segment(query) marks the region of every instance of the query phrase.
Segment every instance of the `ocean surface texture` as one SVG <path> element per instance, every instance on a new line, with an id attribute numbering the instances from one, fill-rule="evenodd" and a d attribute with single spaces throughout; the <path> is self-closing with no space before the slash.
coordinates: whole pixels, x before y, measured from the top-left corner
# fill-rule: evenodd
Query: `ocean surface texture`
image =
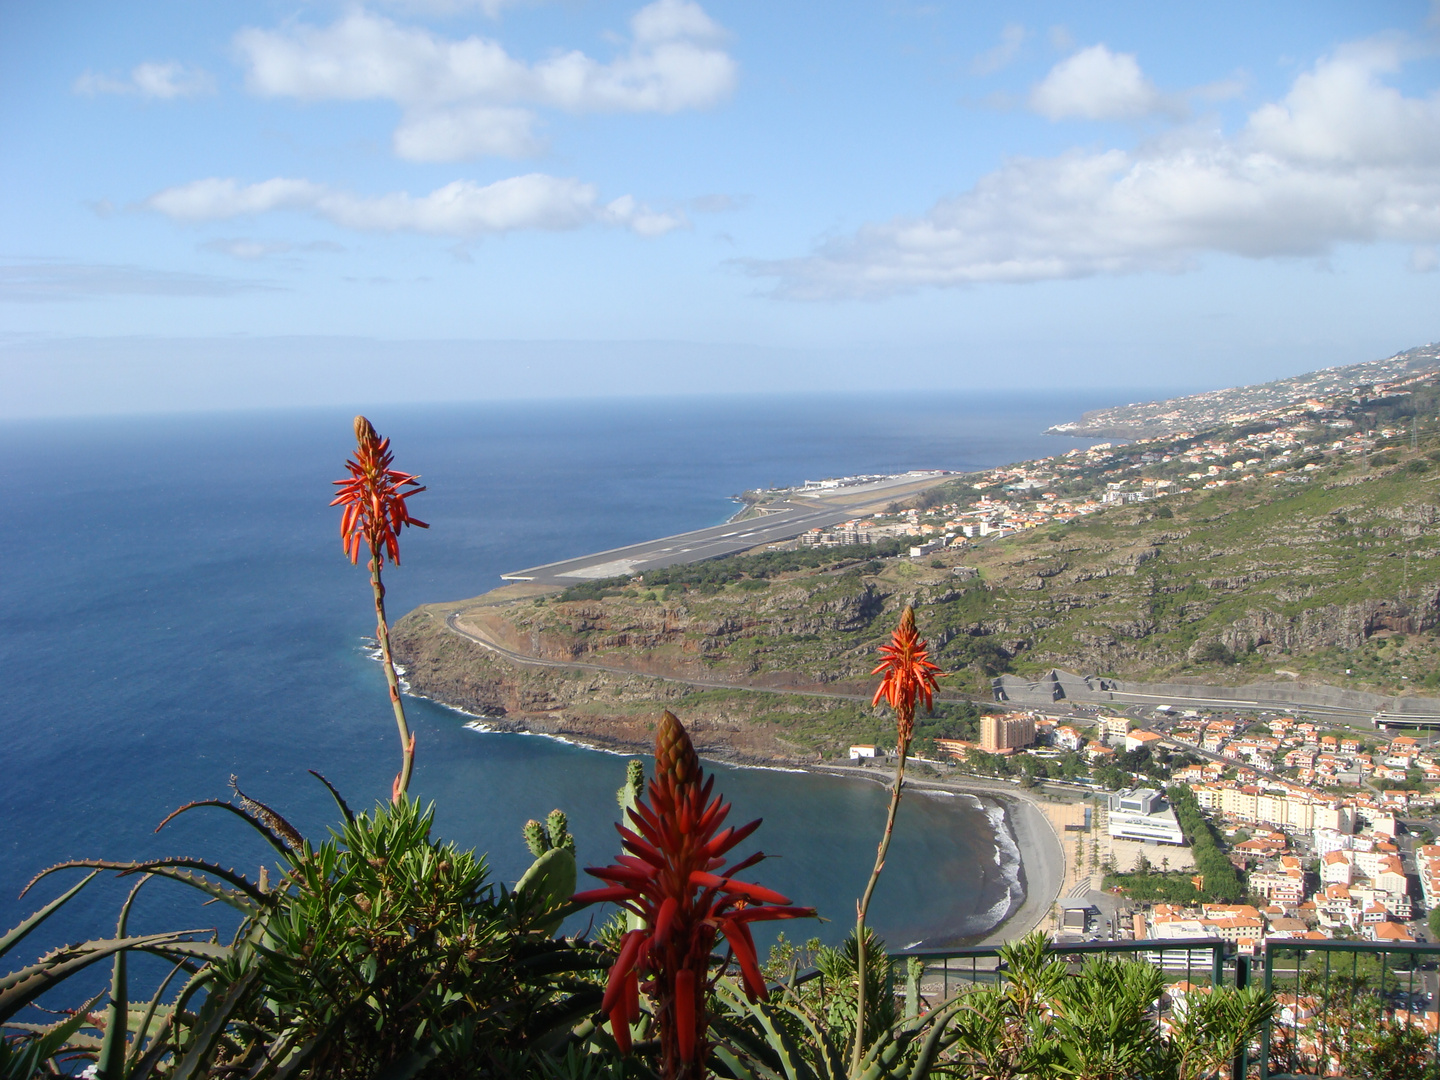
<path id="1" fill-rule="evenodd" d="M 194 854 L 253 874 L 268 853 L 230 814 L 200 807 L 154 834 L 163 816 L 189 800 L 227 797 L 230 777 L 315 839 L 337 819 L 332 802 L 306 769 L 323 771 L 357 808 L 387 794 L 399 757 L 381 672 L 363 648 L 373 626 L 366 574 L 343 559 L 329 491 L 353 445 L 348 412 L 296 412 L 15 423 L 0 427 L 0 451 L 10 466 L 10 524 L 0 586 L 0 931 L 76 879 L 70 870 L 20 900 L 17 893 L 37 870 L 66 858 Z M 403 536 L 403 566 L 386 570 L 392 620 L 422 602 L 479 595 L 508 570 L 724 521 L 737 508 L 726 496 L 750 488 L 853 473 L 929 468 L 972 469 L 1086 445 L 1038 433 L 1114 398 L 935 396 L 920 397 L 668 400 L 367 410 L 380 432 L 393 437 L 399 468 L 420 473 L 429 489 L 410 504 L 432 528 Z M 408 704 L 419 739 L 415 794 L 435 802 L 442 835 L 487 852 L 494 877 L 513 883 L 529 861 L 519 828 L 557 806 L 568 812 L 582 864 L 605 864 L 617 850 L 614 793 L 624 775 L 623 759 L 541 738 L 470 732 L 463 716 L 422 700 Z M 843 937 L 874 854 L 886 798 L 880 786 L 795 773 L 722 768 L 719 786 L 735 803 L 734 820 L 767 819 L 750 844 L 774 855 L 754 876 L 819 909 L 831 922 L 791 928 L 791 936 Z M 1016 852 L 994 811 L 969 798 L 909 797 L 871 919 L 893 945 L 954 939 L 988 930 L 1018 896 Z M 112 882 L 90 892 L 27 943 L 27 956 L 50 944 L 109 933 L 122 895 Z M 184 888 L 158 883 L 137 910 L 132 929 L 213 926 L 221 913 L 198 906 Z"/>

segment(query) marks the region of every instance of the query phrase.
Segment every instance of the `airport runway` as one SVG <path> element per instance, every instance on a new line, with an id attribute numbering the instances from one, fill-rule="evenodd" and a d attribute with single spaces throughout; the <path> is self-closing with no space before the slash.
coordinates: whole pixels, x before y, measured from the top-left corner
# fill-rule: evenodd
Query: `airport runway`
<path id="1" fill-rule="evenodd" d="M 633 574 L 677 564 L 697 562 L 739 552 L 756 546 L 794 538 L 812 529 L 837 524 L 859 517 L 886 501 L 943 481 L 945 475 L 936 473 L 922 477 L 910 476 L 847 490 L 827 491 L 823 497 L 803 498 L 780 504 L 780 509 L 757 518 L 720 525 L 503 574 L 501 579 L 553 585 L 571 585 L 586 581 Z"/>

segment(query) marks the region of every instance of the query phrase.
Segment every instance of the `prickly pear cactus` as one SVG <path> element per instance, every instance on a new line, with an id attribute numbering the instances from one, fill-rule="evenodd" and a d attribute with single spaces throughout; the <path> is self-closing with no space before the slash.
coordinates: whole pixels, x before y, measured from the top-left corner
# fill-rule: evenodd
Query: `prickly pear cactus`
<path id="1" fill-rule="evenodd" d="M 546 829 L 551 849 L 568 850 L 573 857 L 575 849 L 574 838 L 568 833 L 567 824 L 567 818 L 563 811 L 557 808 L 551 811 L 546 820 Z"/>
<path id="2" fill-rule="evenodd" d="M 634 808 L 636 799 L 642 794 L 644 786 L 644 763 L 638 759 L 632 759 L 627 764 L 626 780 L 617 793 L 617 801 L 623 812 Z"/>
<path id="3" fill-rule="evenodd" d="M 525 823 L 522 829 L 523 837 L 528 848 L 537 859 L 550 849 L 551 845 L 545 826 L 538 821 L 531 819 Z"/>
<path id="4" fill-rule="evenodd" d="M 527 847 L 537 857 L 515 887 L 516 910 L 528 923 L 530 929 L 548 935 L 554 934 L 563 922 L 563 915 L 552 914 L 565 906 L 576 890 L 577 874 L 574 839 L 568 832 L 566 814 L 556 808 L 548 815 L 544 824 L 532 819 L 522 829 Z"/>

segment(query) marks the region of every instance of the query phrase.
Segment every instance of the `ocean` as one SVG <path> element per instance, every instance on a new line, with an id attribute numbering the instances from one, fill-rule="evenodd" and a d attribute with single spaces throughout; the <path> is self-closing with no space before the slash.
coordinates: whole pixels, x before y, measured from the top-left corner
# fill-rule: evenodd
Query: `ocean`
<path id="1" fill-rule="evenodd" d="M 353 445 L 349 411 L 298 411 L 14 422 L 0 425 L 0 452 L 9 469 L 8 530 L 0 578 L 0 926 L 8 928 L 78 875 L 68 870 L 20 900 L 17 893 L 38 870 L 65 859 L 196 855 L 253 874 L 270 851 L 226 813 L 199 807 L 154 833 L 164 815 L 190 800 L 227 797 L 229 777 L 315 839 L 337 820 L 333 802 L 305 770 L 322 771 L 358 809 L 386 795 L 399 757 L 381 672 L 364 648 L 373 626 L 366 572 L 343 559 L 330 489 Z M 419 603 L 474 596 L 499 585 L 500 572 L 722 522 L 738 508 L 729 496 L 747 489 L 848 474 L 927 468 L 974 469 L 1063 451 L 1086 442 L 1040 435 L 1045 427 L 1122 398 L 1118 393 L 1088 398 L 1067 394 L 661 399 L 366 409 L 380 432 L 393 438 L 397 468 L 420 473 L 428 489 L 410 504 L 432 527 L 403 535 L 402 566 L 385 571 L 392 621 Z M 407 707 L 419 737 L 414 795 L 435 802 L 438 833 L 487 853 L 493 878 L 513 883 L 529 862 L 519 828 L 557 806 L 568 812 L 582 865 L 604 865 L 617 851 L 614 792 L 624 778 L 623 758 L 538 737 L 476 733 L 452 710 L 412 698 Z M 882 827 L 886 792 L 877 785 L 798 773 L 717 767 L 736 821 L 767 819 L 748 846 L 774 855 L 753 876 L 820 910 L 829 922 L 787 927 L 791 937 L 843 938 Z M 914 795 L 906 799 L 871 919 L 892 946 L 954 940 L 986 931 L 1020 896 L 1016 852 L 991 803 Z M 50 944 L 110 933 L 124 888 L 111 881 L 89 890 L 21 949 L 26 959 Z M 136 930 L 212 926 L 221 915 L 177 885 L 150 886 L 131 922 Z"/>

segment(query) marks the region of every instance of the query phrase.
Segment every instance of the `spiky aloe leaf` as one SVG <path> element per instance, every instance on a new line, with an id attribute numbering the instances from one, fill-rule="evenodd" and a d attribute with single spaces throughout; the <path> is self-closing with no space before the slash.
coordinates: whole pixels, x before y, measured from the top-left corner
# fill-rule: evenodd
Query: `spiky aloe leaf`
<path id="1" fill-rule="evenodd" d="M 743 1059 L 727 1046 L 718 1045 L 713 1048 L 714 1055 L 724 1065 L 726 1073 L 735 1080 L 783 1080 L 772 1070 L 754 1067 L 751 1059 Z"/>
<path id="2" fill-rule="evenodd" d="M 175 1014 L 172 1010 L 160 1008 L 163 997 L 170 983 L 177 974 L 186 968 L 183 963 L 177 963 L 160 983 L 154 995 L 141 1014 L 139 1022 L 135 1028 L 136 1036 L 134 1046 L 125 1064 L 125 1075 L 133 1080 L 144 1055 L 147 1040 L 152 1048 L 162 1040 L 159 1033 L 152 1033 L 151 1029 L 152 1023 L 159 1017 L 162 1032 L 169 1020 Z"/>
<path id="3" fill-rule="evenodd" d="M 736 1066 L 761 1080 L 822 1080 L 822 1075 L 815 1072 L 797 1042 L 784 1024 L 777 1023 L 774 1007 L 758 1002 L 753 1002 L 727 979 L 722 979 L 716 986 L 716 996 L 742 1024 L 730 1033 L 732 1041 L 740 1043 L 748 1060 L 736 1060 Z M 828 1065 L 830 1056 L 825 1053 L 826 1046 L 823 1041 L 815 1047 L 822 1067 Z M 829 1080 L 828 1074 L 823 1074 L 823 1080 Z"/>
<path id="4" fill-rule="evenodd" d="M 87 1022 L 89 1012 L 99 1001 L 103 994 L 96 996 L 67 1018 L 52 1025 L 42 1027 L 33 1025 L 8 1025 L 30 1033 L 35 1036 L 18 1047 L 0 1038 L 0 1080 L 29 1080 L 41 1072 L 41 1067 L 49 1062 L 58 1054 L 73 1045 L 77 1032 Z"/>
<path id="5" fill-rule="evenodd" d="M 194 1080 L 205 1075 L 216 1047 L 236 1009 L 259 978 L 261 969 L 254 966 L 216 997 L 208 999 L 201 1013 L 201 1022 L 194 1032 L 184 1055 L 176 1064 L 171 1080 Z"/>
<path id="6" fill-rule="evenodd" d="M 66 903 L 99 874 L 97 870 L 88 875 L 72 888 L 30 916 L 0 938 L 0 956 L 4 955 L 16 944 L 47 919 L 57 910 Z M 29 884 L 21 895 L 30 888 Z"/>
<path id="7" fill-rule="evenodd" d="M 182 941 L 187 937 L 204 931 L 191 930 L 114 939 L 99 939 L 54 950 L 37 962 L 19 970 L 0 977 L 0 1023 L 6 1022 L 19 1010 L 39 996 L 77 972 L 127 949 L 146 950 Z"/>
<path id="8" fill-rule="evenodd" d="M 96 1075 L 102 1080 L 123 1080 L 123 1071 L 128 1048 L 128 1001 L 127 950 L 120 950 L 114 954 L 109 1004 L 106 1011 L 102 1045 L 97 1061 Z M 133 886 L 120 911 L 115 935 L 116 939 L 125 939 L 128 920 L 133 903 L 140 891 L 151 878 L 147 873 Z"/>
<path id="9" fill-rule="evenodd" d="M 324 775 L 313 769 L 307 771 L 321 782 L 327 788 L 343 815 L 347 823 L 353 824 L 355 816 L 351 809 L 335 787 Z"/>
<path id="10" fill-rule="evenodd" d="M 228 811 L 243 820 L 254 829 L 283 856 L 288 859 L 292 853 L 299 850 L 303 840 L 292 849 L 286 838 L 273 829 L 259 817 L 228 801 L 216 799 L 206 799 L 193 801 L 179 807 L 164 818 L 156 828 L 156 832 L 180 815 L 190 810 L 202 807 L 212 807 Z M 298 832 L 294 835 L 299 840 Z"/>
<path id="11" fill-rule="evenodd" d="M 173 1051 L 172 1041 L 178 1042 L 179 1019 L 188 1015 L 186 1011 L 191 998 L 210 983 L 216 977 L 216 970 L 208 965 L 197 971 L 191 971 L 191 976 L 168 1007 L 171 1022 L 163 1026 L 131 1071 L 130 1080 L 147 1080 Z M 176 970 L 189 970 L 188 966 L 178 965 Z"/>
<path id="12" fill-rule="evenodd" d="M 956 1037 L 949 1034 L 948 1029 L 951 1020 L 961 1008 L 956 1004 L 930 1021 L 929 1032 L 913 1065 L 909 1075 L 909 1080 L 927 1080 L 940 1052 L 955 1041 Z"/>
<path id="13" fill-rule="evenodd" d="M 210 962 L 221 962 L 231 959 L 235 953 L 234 947 L 211 941 L 184 941 L 140 950 L 171 959 L 182 957 Z"/>
<path id="14" fill-rule="evenodd" d="M 323 1029 L 286 1056 L 274 1055 L 273 1060 L 281 1063 L 270 1075 L 269 1080 L 291 1080 L 307 1067 L 316 1054 L 342 1029 L 348 1011 L 342 1011 Z"/>
<path id="15" fill-rule="evenodd" d="M 95 859 L 85 860 L 68 860 L 45 869 L 33 877 L 21 892 L 21 897 L 46 876 L 63 869 L 72 868 L 116 869 L 121 877 L 136 873 L 149 873 L 179 881 L 199 889 L 251 915 L 258 910 L 254 905 L 247 905 L 244 900 L 201 876 L 189 874 L 188 870 L 193 869 L 220 879 L 259 905 L 265 905 L 273 900 L 241 874 L 206 861 L 187 857 L 171 857 L 162 859 L 128 862 Z"/>
<path id="16" fill-rule="evenodd" d="M 300 852 L 306 845 L 305 838 L 281 815 L 267 805 L 251 798 L 238 788 L 237 777 L 232 774 L 229 779 L 229 785 L 241 802 L 243 808 L 257 817 L 270 829 L 279 836 L 292 852 Z"/>
<path id="17" fill-rule="evenodd" d="M 925 1080 L 941 1050 L 952 1044 L 956 1039 L 947 1033 L 950 1022 L 962 1006 L 958 1004 L 946 1004 L 935 1008 L 922 1015 L 906 1022 L 893 1032 L 886 1031 L 864 1055 L 859 1080 L 899 1080 L 903 1075 L 912 1080 Z M 908 1059 L 908 1051 L 924 1035 L 920 1050 L 912 1063 Z"/>

